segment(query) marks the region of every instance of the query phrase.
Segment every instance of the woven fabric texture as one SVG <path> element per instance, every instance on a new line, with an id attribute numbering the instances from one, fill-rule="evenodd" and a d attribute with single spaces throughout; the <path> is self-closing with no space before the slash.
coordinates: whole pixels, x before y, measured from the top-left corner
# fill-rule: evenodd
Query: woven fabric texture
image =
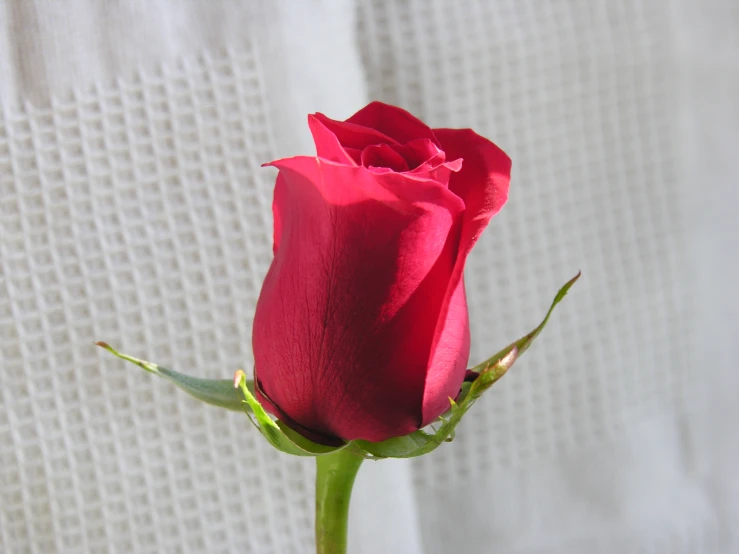
<path id="1" fill-rule="evenodd" d="M 209 409 L 140 374 L 122 370 L 118 362 L 95 351 L 92 341 L 101 337 L 203 375 L 216 378 L 249 362 L 250 322 L 261 280 L 271 258 L 269 219 L 271 176 L 257 170 L 261 162 L 273 157 L 253 58 L 247 55 L 215 62 L 204 61 L 174 72 L 54 104 L 51 109 L 11 114 L 2 121 L 2 279 L 3 283 L 1 465 L 3 474 L 2 531 L 4 552 L 175 551 L 186 545 L 190 551 L 229 551 L 236 544 L 252 545 L 254 551 L 289 552 L 310 539 L 310 471 L 304 461 L 280 457 L 248 430 L 243 417 Z"/>
<path id="2" fill-rule="evenodd" d="M 271 200 L 274 172 L 259 165 L 278 157 L 312 152 L 304 115 L 315 110 L 343 118 L 372 98 L 403 106 L 434 126 L 471 127 L 501 145 L 515 161 L 510 201 L 476 245 L 466 270 L 475 363 L 531 329 L 542 317 L 558 287 L 580 269 L 584 274 L 529 353 L 474 407 L 451 444 L 415 461 L 364 464 L 352 510 L 351 552 L 440 553 L 444 552 L 718 554 L 739 552 L 739 538 L 731 523 L 739 516 L 738 446 L 729 425 L 739 416 L 732 399 L 739 304 L 728 292 L 739 275 L 731 238 L 739 233 L 735 214 L 739 99 L 739 11 L 730 0 L 710 0 L 699 10 L 686 1 L 531 0 L 400 0 L 276 2 L 71 1 L 67 11 L 41 0 L 0 0 L 0 553 L 183 552 L 310 553 L 313 539 L 313 462 L 276 454 L 241 416 L 204 405 L 92 346 L 97 339 L 174 369 L 207 377 L 229 377 L 237 368 L 251 369 L 251 322 L 261 282 L 271 260 Z"/>

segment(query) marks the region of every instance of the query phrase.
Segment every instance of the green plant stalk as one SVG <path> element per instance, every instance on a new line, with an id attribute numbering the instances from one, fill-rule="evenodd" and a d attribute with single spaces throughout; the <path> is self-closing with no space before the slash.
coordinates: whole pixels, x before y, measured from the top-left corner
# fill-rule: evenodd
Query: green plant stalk
<path id="1" fill-rule="evenodd" d="M 357 455 L 344 448 L 333 453 L 316 456 L 316 512 L 315 516 L 316 548 L 316 554 L 345 554 L 347 546 L 348 516 L 351 495 L 355 478 L 364 458 Z"/>

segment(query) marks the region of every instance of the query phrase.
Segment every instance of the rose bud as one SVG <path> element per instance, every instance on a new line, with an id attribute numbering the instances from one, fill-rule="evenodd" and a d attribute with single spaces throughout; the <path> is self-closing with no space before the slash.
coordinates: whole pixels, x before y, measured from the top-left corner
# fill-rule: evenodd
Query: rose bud
<path id="1" fill-rule="evenodd" d="M 507 200 L 511 163 L 507 155 L 491 142 L 468 129 L 432 129 L 403 109 L 373 102 L 342 123 L 318 113 L 308 117 L 318 156 L 299 156 L 271 162 L 279 171 L 274 192 L 274 256 L 257 304 L 253 332 L 256 396 L 268 411 L 308 439 L 327 445 L 358 439 L 375 442 L 407 434 L 429 424 L 449 409 L 465 378 L 470 346 L 469 320 L 463 279 L 464 261 L 485 227 Z"/>

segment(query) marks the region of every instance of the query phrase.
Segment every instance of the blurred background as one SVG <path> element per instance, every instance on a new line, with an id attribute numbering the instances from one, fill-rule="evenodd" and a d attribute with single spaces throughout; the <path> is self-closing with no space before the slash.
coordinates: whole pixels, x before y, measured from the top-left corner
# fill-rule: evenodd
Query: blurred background
<path id="1" fill-rule="evenodd" d="M 313 463 L 274 452 L 242 416 L 207 406 L 92 346 L 95 339 L 183 372 L 216 379 L 251 366 L 251 321 L 260 285 L 271 260 L 271 196 L 275 174 L 259 164 L 279 157 L 313 153 L 305 115 L 318 110 L 342 120 L 374 98 L 401 106 L 433 126 L 472 127 L 508 151 L 514 163 L 510 200 L 473 251 L 466 273 L 476 363 L 535 326 L 559 286 L 581 269 L 583 275 L 533 348 L 466 418 L 454 442 L 419 460 L 365 463 L 352 504 L 350 553 L 429 554 L 452 552 L 524 554 L 739 553 L 739 438 L 737 431 L 739 296 L 739 4 L 734 0 L 455 0 L 274 0 L 0 0 L 0 553 L 311 553 L 313 546 Z"/>

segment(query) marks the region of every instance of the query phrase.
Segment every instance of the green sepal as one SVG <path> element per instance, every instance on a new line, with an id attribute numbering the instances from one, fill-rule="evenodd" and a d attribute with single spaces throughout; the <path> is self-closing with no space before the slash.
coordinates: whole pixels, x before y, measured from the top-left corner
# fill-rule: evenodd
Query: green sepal
<path id="1" fill-rule="evenodd" d="M 441 444 L 452 440 L 455 428 L 476 400 L 509 370 L 515 361 L 525 352 L 547 323 L 554 308 L 564 297 L 582 273 L 578 272 L 576 276 L 562 286 L 556 295 L 543 321 L 530 333 L 506 347 L 490 358 L 470 369 L 480 375 L 471 382 L 465 380 L 456 401 L 450 398 L 451 409 L 440 417 L 441 426 L 433 434 L 420 430 L 401 437 L 396 437 L 376 443 L 358 440 L 353 443 L 372 457 L 379 458 L 407 458 L 419 456 L 433 451 Z"/>
<path id="2" fill-rule="evenodd" d="M 219 407 L 235 411 L 242 411 L 244 407 L 242 394 L 234 388 L 232 380 L 228 379 L 207 379 L 192 377 L 160 366 L 156 364 L 126 355 L 119 352 L 106 343 L 102 342 L 94 343 L 120 358 L 135 364 L 146 371 L 165 378 L 193 397 L 206 403 Z M 246 385 L 253 391 L 253 383 L 250 379 Z"/>
<path id="3" fill-rule="evenodd" d="M 291 429 L 282 422 L 271 419 L 261 404 L 247 385 L 247 381 L 244 372 L 239 369 L 235 375 L 231 386 L 240 389 L 243 396 L 243 405 L 249 407 L 253 413 L 246 412 L 251 421 L 273 447 L 283 452 L 298 456 L 317 456 L 331 453 L 346 447 L 348 443 L 335 447 L 321 445 L 313 442 Z"/>
<path id="4" fill-rule="evenodd" d="M 426 449 L 437 440 L 443 441 L 443 439 L 437 439 L 435 435 L 427 433 L 422 430 L 418 430 L 407 435 L 388 439 L 384 441 L 375 443 L 362 440 L 357 440 L 353 441 L 354 445 L 360 448 L 361 450 L 375 458 L 405 458 L 417 456 L 417 452 L 425 453 Z"/>
<path id="5" fill-rule="evenodd" d="M 562 286 L 556 295 L 545 317 L 539 325 L 528 334 L 509 345 L 488 359 L 470 369 L 470 370 L 478 373 L 482 372 L 485 368 L 494 364 L 513 349 L 513 347 L 517 347 L 520 356 L 526 351 L 534 340 L 541 332 L 547 323 L 555 307 L 566 295 L 569 290 L 579 278 L 582 272 L 578 272 L 578 274 Z"/>

